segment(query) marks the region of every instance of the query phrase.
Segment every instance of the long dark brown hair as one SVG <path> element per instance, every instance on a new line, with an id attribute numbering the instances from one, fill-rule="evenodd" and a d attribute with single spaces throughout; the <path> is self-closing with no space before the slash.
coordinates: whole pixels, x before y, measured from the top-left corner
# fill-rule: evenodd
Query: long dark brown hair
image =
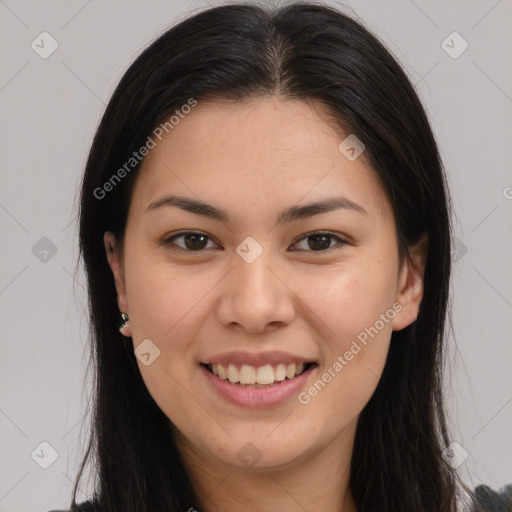
<path id="1" fill-rule="evenodd" d="M 105 185 L 145 142 L 157 126 L 190 100 L 224 99 L 237 101 L 268 95 L 321 102 L 342 132 L 355 134 L 366 146 L 365 155 L 380 178 L 391 203 L 395 218 L 400 256 L 408 257 L 408 250 L 425 232 L 428 236 L 428 256 L 424 276 L 424 293 L 417 321 L 405 329 L 393 333 L 386 364 L 377 389 L 359 417 L 350 471 L 350 489 L 359 512 L 454 512 L 458 474 L 445 462 L 441 452 L 450 444 L 443 403 L 442 382 L 451 264 L 451 203 L 440 156 L 425 111 L 407 75 L 383 44 L 354 18 L 322 4 L 294 3 L 277 8 L 244 3 L 210 8 L 190 17 L 163 33 L 138 56 L 123 76 L 105 110 L 92 145 L 83 178 L 80 202 L 80 247 L 88 281 L 91 348 L 94 376 L 92 431 L 73 492 L 72 509 L 76 507 L 76 492 L 87 463 L 92 463 L 95 477 L 94 507 L 103 512 L 168 512 L 200 509 L 170 432 L 169 421 L 145 388 L 132 347 L 118 331 L 119 317 L 114 280 L 105 255 L 103 235 L 108 229 L 122 242 L 134 179 L 141 164 L 135 165 L 105 191 Z"/>

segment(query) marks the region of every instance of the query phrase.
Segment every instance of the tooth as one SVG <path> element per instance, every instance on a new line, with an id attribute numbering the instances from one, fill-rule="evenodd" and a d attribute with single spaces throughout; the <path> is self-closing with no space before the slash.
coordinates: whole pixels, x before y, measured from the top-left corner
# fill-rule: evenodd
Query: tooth
<path id="1" fill-rule="evenodd" d="M 246 365 L 242 365 L 242 366 L 239 373 L 239 380 L 241 384 L 255 384 L 256 382 L 256 371 L 254 367 L 252 366 Z"/>
<path id="2" fill-rule="evenodd" d="M 258 368 L 256 376 L 256 382 L 259 384 L 274 384 L 274 373 L 273 369 L 271 365 L 266 365 Z"/>
<path id="3" fill-rule="evenodd" d="M 224 380 L 227 380 L 227 373 L 223 365 L 222 364 L 218 364 L 218 369 L 219 377 Z"/>
<path id="4" fill-rule="evenodd" d="M 245 364 L 239 370 L 236 365 L 230 363 L 225 365 L 219 364 L 210 364 L 209 366 L 212 372 L 215 375 L 224 380 L 228 380 L 232 383 L 237 383 L 249 387 L 264 387 L 271 385 L 275 382 L 280 382 L 287 378 L 292 379 L 296 376 L 300 375 L 304 370 L 305 364 L 303 363 L 298 364 L 292 363 L 288 364 L 280 363 L 274 366 L 268 365 L 257 367 Z"/>
<path id="5" fill-rule="evenodd" d="M 296 364 L 294 363 L 292 363 L 288 365 L 287 368 L 286 376 L 290 379 L 294 378 L 296 371 Z"/>
<path id="6" fill-rule="evenodd" d="M 286 377 L 287 373 L 285 364 L 279 363 L 276 367 L 275 371 L 274 372 L 274 377 L 275 381 L 283 381 Z"/>
<path id="7" fill-rule="evenodd" d="M 232 364 L 229 364 L 227 372 L 227 375 L 229 382 L 234 383 L 239 382 L 239 372 L 237 368 L 237 367 Z"/>

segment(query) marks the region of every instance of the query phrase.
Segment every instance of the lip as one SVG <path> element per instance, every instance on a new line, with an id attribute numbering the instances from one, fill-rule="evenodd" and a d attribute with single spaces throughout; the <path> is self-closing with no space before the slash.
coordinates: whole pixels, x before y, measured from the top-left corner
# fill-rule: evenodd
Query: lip
<path id="1" fill-rule="evenodd" d="M 215 356 L 203 361 L 204 364 L 222 364 L 224 365 L 230 363 L 238 366 L 244 364 L 255 366 L 262 366 L 270 364 L 278 364 L 282 363 L 287 364 L 293 363 L 297 364 L 304 363 L 318 363 L 314 360 L 305 358 L 283 351 L 271 351 L 259 353 L 252 353 L 245 351 L 231 351 Z"/>
<path id="2" fill-rule="evenodd" d="M 233 404 L 248 408 L 260 408 L 269 407 L 284 403 L 292 397 L 298 395 L 301 389 L 305 386 L 306 382 L 318 366 L 314 365 L 297 377 L 290 380 L 286 379 L 267 388 L 246 388 L 222 379 L 210 372 L 204 365 L 200 364 L 199 368 L 209 383 L 221 397 Z"/>

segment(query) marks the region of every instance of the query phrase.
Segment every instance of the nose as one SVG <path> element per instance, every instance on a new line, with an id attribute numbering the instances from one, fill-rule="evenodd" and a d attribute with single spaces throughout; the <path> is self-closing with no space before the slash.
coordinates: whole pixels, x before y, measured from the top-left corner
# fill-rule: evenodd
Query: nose
<path id="1" fill-rule="evenodd" d="M 236 254 L 234 256 L 234 266 L 224 280 L 217 310 L 218 320 L 225 326 L 238 325 L 247 332 L 258 333 L 274 328 L 282 327 L 292 322 L 295 316 L 294 294 L 283 278 L 275 261 L 269 251 L 264 251 L 256 260 L 250 263 L 245 261 Z"/>

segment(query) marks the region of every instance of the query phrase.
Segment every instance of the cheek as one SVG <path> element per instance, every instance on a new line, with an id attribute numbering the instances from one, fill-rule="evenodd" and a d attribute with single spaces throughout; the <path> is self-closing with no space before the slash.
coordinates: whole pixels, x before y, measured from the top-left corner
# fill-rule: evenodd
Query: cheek
<path id="1" fill-rule="evenodd" d="M 317 325 L 323 325 L 321 335 L 317 342 L 322 354 L 323 365 L 317 379 L 304 397 L 304 401 L 310 400 L 316 411 L 314 416 L 323 415 L 334 424 L 357 416 L 371 397 L 377 385 L 386 361 L 392 329 L 392 321 L 399 307 L 394 301 L 397 275 L 393 273 L 394 263 L 392 259 L 384 261 L 373 258 L 335 271 L 327 278 L 315 281 L 320 285 L 309 291 L 308 304 L 321 320 Z"/>
<path id="2" fill-rule="evenodd" d="M 205 302 L 201 300 L 205 293 L 214 283 L 206 273 L 191 272 L 190 267 L 184 269 L 170 265 L 169 262 L 155 259 L 138 264 L 135 258 L 132 264 L 127 266 L 127 291 L 135 341 L 146 337 L 153 338 L 163 343 L 170 339 L 178 340 L 184 337 L 175 335 L 180 331 L 185 330 L 188 334 L 185 339 L 190 336 L 190 329 L 197 325 L 197 315 L 201 314 Z"/>
<path id="3" fill-rule="evenodd" d="M 318 395 L 314 407 L 318 407 L 318 415 L 322 410 L 331 421 L 337 424 L 343 418 L 353 418 L 358 415 L 371 397 L 379 381 L 387 356 L 392 329 L 392 321 L 400 307 L 394 301 L 397 275 L 393 273 L 394 261 L 384 262 L 374 259 L 359 267 L 353 266 L 349 271 L 338 273 L 338 277 L 332 279 L 324 294 L 318 295 L 315 301 L 315 309 L 330 329 L 319 343 L 324 343 L 328 340 L 328 352 L 325 356 L 325 365 L 313 389 L 308 390 L 310 397 Z"/>
<path id="4" fill-rule="evenodd" d="M 135 258 L 126 267 L 127 289 L 132 327 L 132 338 L 135 351 L 143 340 L 150 339 L 158 349 L 151 348 L 157 356 L 148 366 L 138 358 L 137 363 L 147 390 L 163 412 L 180 428 L 191 428 L 191 424 L 200 423 L 201 416 L 200 412 L 187 416 L 188 426 L 180 424 L 180 418 L 191 406 L 190 395 L 183 390 L 192 387 L 193 379 L 190 370 L 190 365 L 193 359 L 193 344 L 190 342 L 196 338 L 203 322 L 200 317 L 205 311 L 205 303 L 200 300 L 205 291 L 214 284 L 209 284 L 207 275 L 200 286 L 198 274 L 195 278 L 188 273 L 172 267 L 168 262 L 154 259 L 140 264 Z"/>
<path id="5" fill-rule="evenodd" d="M 323 325 L 321 332 L 324 340 L 329 340 L 330 347 L 338 352 L 348 350 L 352 341 L 376 323 L 379 331 L 391 332 L 391 320 L 394 315 L 393 307 L 397 275 L 393 271 L 393 261 L 370 259 L 365 260 L 361 258 L 359 263 L 341 265 L 323 273 L 317 272 L 315 276 L 309 275 L 297 282 L 298 294 L 319 319 Z M 387 314 L 383 325 L 380 319 Z"/>

